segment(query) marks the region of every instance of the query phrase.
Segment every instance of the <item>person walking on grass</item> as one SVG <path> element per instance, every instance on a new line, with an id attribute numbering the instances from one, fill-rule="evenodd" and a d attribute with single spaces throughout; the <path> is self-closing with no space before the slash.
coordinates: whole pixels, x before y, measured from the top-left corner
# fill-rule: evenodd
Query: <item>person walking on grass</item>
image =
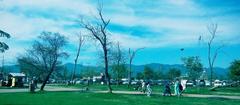
<path id="1" fill-rule="evenodd" d="M 152 90 L 149 82 L 147 82 L 146 86 L 147 84 L 147 96 L 150 97 L 152 93 Z"/>
<path id="2" fill-rule="evenodd" d="M 170 85 L 168 81 L 165 81 L 164 83 L 164 87 L 163 96 L 169 95 L 170 97 L 171 95 L 171 90 Z"/>
<path id="3" fill-rule="evenodd" d="M 176 79 L 174 87 L 175 93 L 176 96 L 180 96 L 180 87 L 179 89 L 180 85 L 179 87 L 180 84 L 179 79 Z"/>
<path id="4" fill-rule="evenodd" d="M 146 89 L 146 85 L 145 81 L 142 81 L 142 88 L 141 92 L 145 93 Z"/>
<path id="5" fill-rule="evenodd" d="M 182 95 L 183 91 L 183 87 L 181 83 L 179 81 L 179 94 Z"/>

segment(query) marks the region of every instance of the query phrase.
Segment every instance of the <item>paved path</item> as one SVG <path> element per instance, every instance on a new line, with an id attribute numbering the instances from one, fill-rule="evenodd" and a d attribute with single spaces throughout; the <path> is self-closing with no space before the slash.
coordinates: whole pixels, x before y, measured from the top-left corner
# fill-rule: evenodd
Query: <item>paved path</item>
<path id="1" fill-rule="evenodd" d="M 47 91 L 83 91 L 83 89 L 71 88 L 58 87 L 50 86 L 45 86 L 44 90 Z M 29 92 L 29 89 L 28 88 L 20 89 L 12 88 L 14 89 L 0 89 L 0 93 L 9 93 L 24 92 Z M 37 88 L 36 91 L 39 91 L 41 89 Z"/>
<path id="2" fill-rule="evenodd" d="M 9 93 L 22 92 L 28 92 L 28 89 L 0 89 L 0 93 Z"/>
<path id="3" fill-rule="evenodd" d="M 206 98 L 219 98 L 232 99 L 236 99 L 240 100 L 240 96 L 233 96 L 219 95 L 210 95 L 196 94 L 183 94 L 184 97 L 191 97 Z M 145 93 L 133 91 L 113 91 L 113 93 L 118 94 L 143 94 Z M 107 91 L 95 91 L 95 93 L 107 93 Z M 152 94 L 158 95 L 162 95 L 162 93 L 154 93 Z"/>
<path id="4" fill-rule="evenodd" d="M 184 97 L 191 97 L 206 98 L 219 98 L 232 99 L 236 99 L 240 100 L 240 96 L 234 96 L 218 95 L 209 95 L 193 94 L 183 94 Z M 45 91 L 75 91 L 79 92 L 80 91 L 84 91 L 83 89 L 73 88 L 58 87 L 54 86 L 46 86 L 45 89 Z M 24 88 L 26 89 L 0 89 L 0 93 L 10 93 L 23 92 L 27 92 L 29 91 L 28 88 Z M 113 91 L 113 93 L 118 94 L 144 94 L 144 93 L 136 91 Z M 107 93 L 107 91 L 91 91 L 89 92 L 98 93 Z M 155 93 L 153 94 L 159 95 L 163 94 L 161 93 Z M 35 90 L 38 91 L 39 91 L 39 89 Z"/>

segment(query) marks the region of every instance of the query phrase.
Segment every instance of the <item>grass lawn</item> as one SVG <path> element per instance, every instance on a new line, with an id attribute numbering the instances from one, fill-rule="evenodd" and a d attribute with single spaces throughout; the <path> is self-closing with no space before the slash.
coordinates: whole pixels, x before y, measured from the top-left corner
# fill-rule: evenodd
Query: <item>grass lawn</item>
<path id="1" fill-rule="evenodd" d="M 132 85 L 129 89 L 127 86 L 128 85 L 111 85 L 112 89 L 115 90 L 119 90 L 130 91 L 134 91 L 133 87 L 134 88 Z M 92 85 L 91 86 L 90 84 L 89 89 L 95 91 L 104 90 L 108 90 L 108 87 L 106 85 L 94 84 Z M 85 86 L 87 85 L 82 85 L 78 84 L 76 85 L 68 85 L 70 86 L 66 85 L 54 85 L 56 86 L 65 87 L 68 88 L 66 87 L 73 88 L 81 88 L 79 89 L 87 87 Z"/>
<path id="2" fill-rule="evenodd" d="M 216 91 L 211 91 L 210 92 L 209 87 L 190 87 L 186 89 L 185 93 L 194 94 L 203 94 L 218 95 L 229 95 L 236 96 L 240 96 L 240 87 L 227 87 L 217 88 Z"/>
<path id="3" fill-rule="evenodd" d="M 126 95 L 120 94 L 94 93 L 72 92 L 46 92 L 42 93 L 37 93 L 33 94 L 29 93 L 6 93 L 0 94 L 0 105 L 78 105 L 130 105 L 212 105 L 216 104 L 221 105 L 236 105 L 240 103 L 240 100 L 233 100 L 218 98 L 201 98 L 179 97 L 165 97 L 158 95 L 150 97 L 148 97 L 144 95 Z"/>
<path id="4" fill-rule="evenodd" d="M 217 91 L 209 91 L 210 87 L 188 87 L 184 92 L 184 93 L 189 94 L 200 94 L 217 95 L 225 95 L 240 96 L 240 87 L 229 87 L 219 88 L 215 90 Z M 128 89 L 127 85 L 122 85 L 116 86 L 118 85 L 112 85 L 113 90 L 131 91 L 136 91 L 132 88 L 134 88 L 134 86 L 132 86 L 129 88 Z M 105 85 L 98 85 L 94 84 L 96 85 L 90 85 L 90 90 L 107 90 L 107 86 Z M 152 86 L 153 93 L 162 93 L 163 91 L 163 86 Z M 84 85 L 77 85 L 69 86 L 63 85 L 59 85 L 58 86 L 65 87 L 78 88 L 82 88 L 86 86 Z M 171 86 L 172 93 L 174 93 L 174 88 L 175 87 Z"/>

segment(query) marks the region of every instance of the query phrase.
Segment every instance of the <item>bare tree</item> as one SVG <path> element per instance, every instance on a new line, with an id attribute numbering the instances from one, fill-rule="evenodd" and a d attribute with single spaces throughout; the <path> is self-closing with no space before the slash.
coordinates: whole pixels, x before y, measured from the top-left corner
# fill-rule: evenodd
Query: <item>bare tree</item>
<path id="1" fill-rule="evenodd" d="M 67 53 L 62 51 L 62 49 L 66 44 L 67 42 L 64 36 L 63 36 L 58 33 L 47 32 L 43 32 L 38 38 L 40 40 L 36 40 L 32 46 L 32 49 L 27 50 L 26 56 L 23 56 L 18 59 L 18 61 L 22 61 L 21 62 L 31 66 L 42 72 L 41 74 L 44 77 L 42 85 L 40 89 L 40 90 L 44 90 L 44 88 L 52 73 L 57 70 L 58 65 L 61 65 L 60 58 L 69 56 L 67 54 Z"/>
<path id="2" fill-rule="evenodd" d="M 210 38 L 208 42 L 207 41 L 208 49 L 208 60 L 210 72 L 210 84 L 212 87 L 213 72 L 214 64 L 220 50 L 224 45 L 221 46 L 216 49 L 214 50 L 216 51 L 212 51 L 213 49 L 213 42 L 216 37 L 217 29 L 218 28 L 218 24 L 216 24 L 212 23 L 213 24 L 209 24 L 207 27 L 208 31 L 210 34 Z"/>
<path id="3" fill-rule="evenodd" d="M 73 81 L 75 78 L 75 74 L 77 66 L 77 64 L 80 53 L 81 48 L 84 42 L 84 37 L 83 34 L 82 36 L 80 32 L 78 35 L 78 42 L 79 40 L 78 47 L 76 57 L 74 61 L 74 68 L 72 74 L 71 80 Z"/>
<path id="4" fill-rule="evenodd" d="M 112 56 L 113 66 L 112 64 L 113 75 L 115 75 L 117 82 L 118 86 L 120 84 L 120 80 L 123 76 L 124 78 L 125 72 L 126 74 L 126 69 L 124 63 L 125 65 L 125 59 L 126 61 L 125 57 L 126 58 L 124 53 L 122 51 L 120 47 L 120 46 L 119 42 L 118 42 L 116 47 L 118 48 L 111 53 L 113 53 Z"/>
<path id="5" fill-rule="evenodd" d="M 100 4 L 97 10 L 98 10 L 98 17 L 96 18 L 98 22 L 97 22 L 90 24 L 92 23 L 87 23 L 83 21 L 81 21 L 81 26 L 82 24 L 84 28 L 90 32 L 94 40 L 98 41 L 100 44 L 102 48 L 104 57 L 105 74 L 107 80 L 108 92 L 111 93 L 112 93 L 112 89 L 111 87 L 109 73 L 108 74 L 109 67 L 109 63 L 108 59 L 109 49 L 110 42 L 108 38 L 107 27 L 109 25 L 110 21 L 109 19 L 104 19 L 102 12 L 102 10 L 103 6 L 101 5 Z"/>
<path id="6" fill-rule="evenodd" d="M 132 62 L 136 54 L 139 50 L 144 49 L 145 48 L 140 48 L 135 50 L 131 50 L 129 47 L 129 53 L 128 51 L 129 55 L 129 65 L 128 78 L 128 88 L 131 84 L 132 72 Z"/>

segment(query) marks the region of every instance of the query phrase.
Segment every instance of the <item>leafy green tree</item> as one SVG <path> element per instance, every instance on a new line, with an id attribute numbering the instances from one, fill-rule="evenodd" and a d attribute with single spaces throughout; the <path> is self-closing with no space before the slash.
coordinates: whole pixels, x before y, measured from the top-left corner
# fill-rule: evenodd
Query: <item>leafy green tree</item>
<path id="1" fill-rule="evenodd" d="M 82 70 L 81 71 L 80 75 L 83 77 L 90 77 L 93 78 L 91 77 L 101 74 L 95 70 L 95 69 L 87 67 L 88 68 L 86 68 Z"/>
<path id="2" fill-rule="evenodd" d="M 112 63 L 112 77 L 117 80 L 117 83 L 119 86 L 121 78 L 124 78 L 126 75 L 127 71 L 125 65 L 126 56 L 124 52 L 122 50 L 120 46 L 119 41 L 116 46 L 116 48 L 113 48 L 111 54 L 111 58 L 110 56 Z"/>
<path id="3" fill-rule="evenodd" d="M 154 75 L 154 71 L 150 68 L 151 67 L 145 66 L 143 73 L 144 79 L 148 79 L 146 80 L 150 79 L 153 79 Z"/>
<path id="4" fill-rule="evenodd" d="M 39 79 L 39 80 L 43 80 L 45 72 L 44 74 L 44 72 L 43 67 L 36 67 L 29 62 L 35 62 L 30 60 L 32 59 L 28 59 L 25 57 L 19 57 L 18 60 L 18 64 L 20 68 L 20 71 L 26 74 L 27 76 L 28 77 L 33 78 L 31 77 L 35 77 Z"/>
<path id="5" fill-rule="evenodd" d="M 0 42 L 0 52 L 4 52 L 4 51 L 9 49 L 9 46 L 4 42 Z M 9 38 L 11 37 L 10 34 L 7 33 L 1 30 L 0 31 L 0 37 L 4 37 Z"/>
<path id="6" fill-rule="evenodd" d="M 240 60 L 236 60 L 232 62 L 229 68 L 230 72 L 230 77 L 234 80 L 240 80 Z"/>
<path id="7" fill-rule="evenodd" d="M 198 79 L 201 75 L 201 74 L 203 71 L 203 66 L 201 62 L 200 61 L 199 57 L 197 56 L 193 56 L 191 57 L 187 57 L 182 59 L 186 68 L 188 69 L 188 73 L 189 79 L 194 80 Z"/>
<path id="8" fill-rule="evenodd" d="M 118 83 L 119 85 L 120 83 L 121 78 L 122 78 L 126 77 L 127 71 L 126 66 L 123 64 L 119 64 L 121 65 L 113 65 L 112 68 L 112 78 L 116 79 Z"/>
<path id="9" fill-rule="evenodd" d="M 144 79 L 144 76 L 142 72 L 138 72 L 136 75 L 136 79 L 141 80 L 139 79 Z"/>
<path id="10" fill-rule="evenodd" d="M 171 68 L 166 74 L 167 78 L 171 80 L 174 80 L 175 78 L 180 76 L 181 75 L 181 71 L 175 68 Z"/>
<path id="11" fill-rule="evenodd" d="M 158 79 L 165 79 L 165 77 L 164 73 L 160 71 L 158 71 L 154 72 L 154 74 L 153 79 L 157 80 Z"/>

